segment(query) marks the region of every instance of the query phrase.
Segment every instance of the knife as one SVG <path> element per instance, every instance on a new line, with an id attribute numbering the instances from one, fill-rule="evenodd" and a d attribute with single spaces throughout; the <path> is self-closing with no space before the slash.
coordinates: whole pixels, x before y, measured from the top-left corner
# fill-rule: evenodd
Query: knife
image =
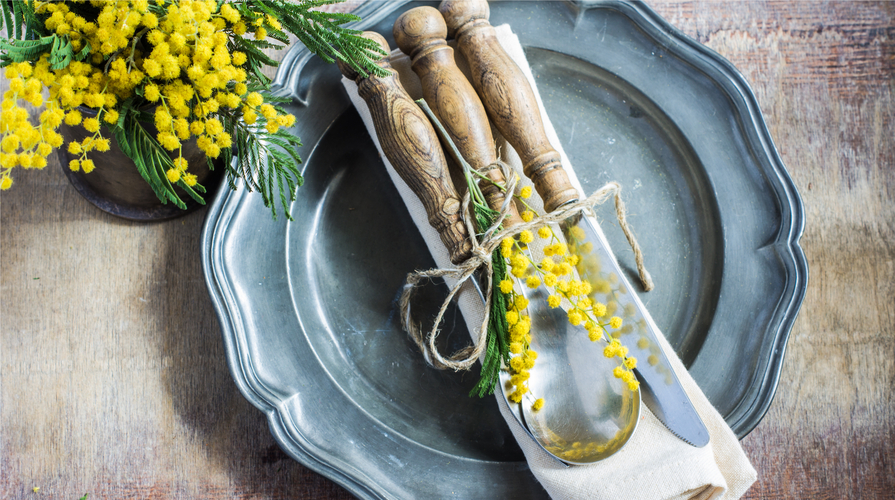
<path id="1" fill-rule="evenodd" d="M 520 156 L 525 174 L 532 180 L 548 212 L 577 201 L 580 197 L 562 166 L 560 154 L 549 144 L 533 91 L 523 73 L 498 42 L 494 29 L 489 22 L 489 8 L 486 0 L 445 0 L 439 7 L 451 35 L 456 39 L 458 48 L 469 63 L 473 85 L 480 97 L 492 122 Z M 659 420 L 676 436 L 695 447 L 705 446 L 709 441 L 708 431 L 676 376 L 658 341 L 658 329 L 646 316 L 646 309 L 631 287 L 609 249 L 608 243 L 591 216 L 582 214 L 559 224 L 571 247 L 590 251 L 583 255 L 578 270 L 581 278 L 589 281 L 598 299 L 606 303 L 609 309 L 607 316 L 616 311 L 624 315 L 626 325 L 613 335 L 624 335 L 638 331 L 641 337 L 635 342 L 626 342 L 630 355 L 639 359 L 635 372 L 641 383 L 643 400 Z"/>

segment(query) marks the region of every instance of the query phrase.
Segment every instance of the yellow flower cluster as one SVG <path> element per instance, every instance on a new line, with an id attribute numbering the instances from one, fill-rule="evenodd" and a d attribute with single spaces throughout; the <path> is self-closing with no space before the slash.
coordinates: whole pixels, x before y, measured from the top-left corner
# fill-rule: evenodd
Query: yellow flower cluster
<path id="1" fill-rule="evenodd" d="M 169 4 L 156 0 L 165 10 L 151 8 L 148 0 L 93 1 L 89 3 L 100 12 L 95 19 L 87 19 L 71 11 L 67 2 L 35 2 L 35 13 L 46 17 L 45 28 L 67 38 L 76 53 L 89 44 L 89 54 L 83 62 L 73 61 L 61 69 L 51 69 L 47 53 L 34 63 L 25 62 L 9 65 L 5 71 L 12 87 L 3 95 L 0 131 L 0 188 L 9 188 L 13 182 L 10 173 L 13 167 L 42 168 L 49 153 L 62 145 L 63 139 L 55 130 L 63 123 L 70 126 L 82 125 L 91 135 L 79 143 L 70 143 L 67 150 L 78 158 L 69 164 L 72 170 L 92 171 L 94 164 L 86 155 L 93 150 L 101 152 L 109 149 L 109 142 L 100 132 L 100 123 L 114 124 L 118 121 L 122 102 L 133 96 L 140 96 L 153 107 L 158 142 L 166 149 L 177 153 L 167 174 L 168 180 L 194 186 L 197 177 L 187 172 L 188 165 L 182 154 L 182 143 L 194 137 L 199 148 L 212 158 L 217 158 L 223 150 L 231 147 L 233 139 L 218 116 L 222 111 L 234 115 L 241 113 L 246 124 L 253 125 L 261 118 L 269 134 L 295 124 L 293 115 L 281 114 L 258 93 L 248 91 L 245 53 L 229 50 L 230 37 L 246 35 L 251 24 L 255 40 L 267 37 L 265 26 L 280 30 L 280 23 L 269 15 L 247 20 L 231 5 L 210 0 L 179 0 Z M 30 125 L 27 112 L 18 102 L 24 101 L 36 107 L 44 104 L 41 94 L 43 86 L 49 89 L 49 98 L 37 128 Z"/>
<path id="2" fill-rule="evenodd" d="M 597 293 L 609 293 L 610 283 L 598 280 L 595 287 L 589 280 L 576 279 L 576 272 L 581 261 L 581 250 L 591 251 L 592 247 L 576 244 L 573 251 L 555 235 L 549 226 L 543 226 L 537 230 L 538 237 L 550 241 L 544 248 L 544 258 L 536 265 L 524 250 L 535 236 L 527 230 L 519 234 L 518 242 L 508 238 L 502 241 L 501 253 L 509 262 L 511 275 L 523 279 L 529 288 L 537 288 L 543 284 L 549 291 L 548 304 L 552 309 L 566 304 L 568 322 L 574 326 L 583 326 L 592 342 L 603 340 L 607 342 L 604 353 L 607 357 L 619 357 L 621 364 L 612 372 L 633 391 L 637 390 L 639 383 L 632 371 L 636 364 L 636 359 L 627 355 L 629 350 L 621 344 L 614 334 L 622 329 L 623 319 L 618 316 L 610 316 L 619 308 L 615 301 L 606 304 L 594 300 L 592 296 Z M 615 330 L 612 336 L 606 335 L 610 329 Z M 574 240 L 575 229 L 581 230 L 575 226 L 572 230 Z"/>
<path id="3" fill-rule="evenodd" d="M 46 167 L 46 159 L 53 149 L 62 145 L 64 140 L 55 130 L 63 120 L 66 114 L 54 103 L 49 103 L 41 116 L 41 124 L 38 128 L 31 125 L 28 110 L 17 105 L 20 99 L 37 108 L 44 103 L 41 78 L 49 72 L 49 66 L 44 58 L 35 66 L 24 62 L 11 64 L 5 68 L 5 76 L 10 82 L 10 88 L 4 94 L 0 114 L 0 189 L 9 189 L 13 183 L 10 171 L 17 166 L 25 169 Z"/>
<path id="4" fill-rule="evenodd" d="M 619 338 L 622 334 L 630 333 L 633 329 L 630 325 L 624 325 L 622 317 L 613 315 L 619 310 L 616 293 L 625 294 L 626 290 L 621 285 L 613 292 L 612 285 L 618 283 L 618 276 L 611 272 L 606 278 L 595 278 L 592 285 L 590 276 L 599 276 L 599 264 L 597 258 L 591 254 L 593 250 L 591 242 L 584 242 L 585 238 L 584 231 L 576 225 L 569 230 L 571 247 L 570 252 L 576 257 L 575 266 L 580 276 L 590 278 L 579 281 L 572 279 L 567 291 L 561 291 L 561 299 L 567 299 L 572 306 L 568 312 L 571 323 L 575 319 L 585 322 L 585 326 L 592 341 L 603 339 L 609 342 L 602 352 L 606 358 L 618 357 L 621 364 L 613 370 L 614 376 L 622 380 L 631 391 L 636 391 L 640 385 L 632 370 L 637 366 L 637 358 L 628 355 L 628 348 L 623 346 Z M 633 316 L 635 307 L 629 303 L 624 306 L 622 314 L 626 317 Z M 597 294 L 605 295 L 609 300 L 605 304 L 591 299 Z M 612 334 L 606 336 L 611 328 Z"/>
<path id="5" fill-rule="evenodd" d="M 509 369 L 511 377 L 507 387 L 509 394 L 508 399 L 513 402 L 520 403 L 523 397 L 529 390 L 527 382 L 530 377 L 530 370 L 534 367 L 537 354 L 530 346 L 531 342 L 531 317 L 525 313 L 529 303 L 525 297 L 514 290 L 514 283 L 510 278 L 499 282 L 500 291 L 507 296 L 508 309 L 506 315 L 507 322 L 509 326 L 509 350 L 511 355 Z M 508 238 L 501 242 L 502 251 L 504 255 L 514 244 L 514 239 Z M 534 410 L 540 409 L 543 405 L 543 400 L 535 401 Z M 510 272 L 515 275 L 518 271 L 515 264 Z"/>

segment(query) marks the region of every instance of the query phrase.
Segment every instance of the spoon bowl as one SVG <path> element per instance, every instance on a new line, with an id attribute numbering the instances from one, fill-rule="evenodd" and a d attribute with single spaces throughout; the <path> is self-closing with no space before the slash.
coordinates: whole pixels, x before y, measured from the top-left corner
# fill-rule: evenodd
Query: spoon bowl
<path id="1" fill-rule="evenodd" d="M 538 353 L 536 365 L 530 370 L 529 391 L 520 403 L 507 402 L 517 419 L 543 449 L 563 462 L 573 464 L 588 464 L 607 458 L 623 448 L 634 433 L 640 419 L 641 391 L 632 391 L 611 372 L 619 363 L 616 358 L 609 359 L 602 354 L 603 342 L 591 342 L 584 328 L 569 325 L 562 308 L 551 309 L 547 305 L 547 295 L 543 288 L 527 291 L 532 327 L 531 349 Z M 501 373 L 501 388 L 506 399 L 511 374 L 504 369 Z M 534 398 L 544 398 L 545 402 L 541 409 L 533 410 Z"/>

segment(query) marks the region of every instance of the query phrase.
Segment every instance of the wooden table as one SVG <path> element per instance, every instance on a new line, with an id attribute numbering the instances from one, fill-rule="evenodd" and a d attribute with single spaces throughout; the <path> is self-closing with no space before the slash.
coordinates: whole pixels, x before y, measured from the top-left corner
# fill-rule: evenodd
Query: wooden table
<path id="1" fill-rule="evenodd" d="M 55 163 L 40 171 L 16 172 L 15 186 L 1 197 L 2 341 L 0 345 L 0 498 L 158 498 L 258 499 L 349 498 L 347 491 L 289 459 L 270 436 L 264 416 L 241 397 L 228 373 L 218 325 L 202 277 L 199 242 L 204 210 L 166 223 L 140 224 L 116 219 L 96 209 L 77 194 Z M 779 151 L 804 200 L 808 220 L 802 241 L 810 266 L 809 290 L 791 335 L 777 396 L 762 423 L 741 442 L 760 476 L 745 498 L 804 498 L 849 499 L 895 498 L 895 164 L 895 2 L 687 2 L 653 1 L 652 7 L 679 29 L 728 58 L 753 86 Z"/>

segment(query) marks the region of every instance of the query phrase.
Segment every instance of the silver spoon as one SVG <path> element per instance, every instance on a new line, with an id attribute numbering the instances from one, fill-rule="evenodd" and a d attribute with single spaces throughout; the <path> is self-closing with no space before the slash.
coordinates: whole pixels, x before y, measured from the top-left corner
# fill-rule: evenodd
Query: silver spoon
<path id="1" fill-rule="evenodd" d="M 532 322 L 531 349 L 538 353 L 535 367 L 530 370 L 529 390 L 518 405 L 508 399 L 511 374 L 506 370 L 501 372 L 501 389 L 514 415 L 544 450 L 563 462 L 573 464 L 588 464 L 607 458 L 621 449 L 632 436 L 640 419 L 641 396 L 639 390 L 633 392 L 621 381 L 613 376 L 612 371 L 618 364 L 617 358 L 607 359 L 602 352 L 604 343 L 591 341 L 583 328 L 570 325 L 562 308 L 548 308 L 546 291 L 542 287 L 535 290 L 528 290 L 529 310 Z M 544 406 L 538 410 L 532 409 L 536 397 L 545 398 Z"/>
<path id="2" fill-rule="evenodd" d="M 533 398 L 528 398 L 517 404 L 507 401 L 516 418 L 542 448 L 565 463 L 590 463 L 607 457 L 622 448 L 633 433 L 639 419 L 640 394 L 630 390 L 611 374 L 618 361 L 606 359 L 602 351 L 603 342 L 591 342 L 586 331 L 568 323 L 562 310 L 547 308 L 547 294 L 543 289 L 535 290 L 525 289 L 530 301 L 529 312 L 533 322 L 531 347 L 540 354 L 527 385 L 536 396 L 545 398 L 547 404 L 539 411 L 532 410 Z M 453 51 L 445 42 L 447 27 L 441 13 L 430 7 L 419 7 L 407 11 L 396 20 L 393 33 L 400 49 L 411 57 L 411 66 L 420 78 L 424 99 L 418 102 L 432 122 L 448 152 L 464 170 L 465 176 L 472 176 L 472 166 L 487 171 L 495 183 L 503 183 L 503 175 L 492 177 L 499 170 L 488 169 L 497 159 L 486 112 L 474 89 L 454 63 Z M 500 386 L 506 399 L 510 372 L 503 371 Z M 493 209 L 500 211 L 504 197 L 495 200 L 488 197 Z"/>

